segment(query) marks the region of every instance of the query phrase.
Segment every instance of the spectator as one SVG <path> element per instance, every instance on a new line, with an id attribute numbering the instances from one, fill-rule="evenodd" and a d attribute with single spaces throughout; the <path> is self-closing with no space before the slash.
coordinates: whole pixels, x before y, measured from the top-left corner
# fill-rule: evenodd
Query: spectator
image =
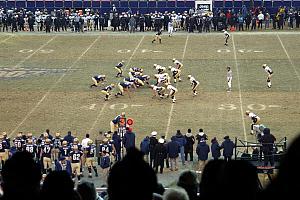
<path id="1" fill-rule="evenodd" d="M 234 143 L 230 140 L 229 136 L 226 136 L 225 135 L 224 140 L 221 145 L 221 149 L 223 149 L 223 154 L 225 161 L 230 161 L 233 154 L 233 150 L 235 147 Z"/>
<path id="2" fill-rule="evenodd" d="M 119 162 L 113 165 L 108 178 L 108 189 L 107 189 L 109 200 L 132 199 L 152 200 L 153 193 L 157 187 L 157 178 L 153 170 L 143 159 L 143 154 L 139 151 L 135 149 L 130 149 L 125 157 Z"/>
<path id="3" fill-rule="evenodd" d="M 83 148 L 86 148 L 88 146 L 88 142 L 91 141 L 90 136 L 89 134 L 86 134 L 86 137 L 82 140 L 81 144 Z"/>
<path id="4" fill-rule="evenodd" d="M 150 141 L 149 149 L 150 155 L 150 167 L 154 167 L 154 162 L 153 164 L 155 156 L 154 155 L 154 151 L 155 147 L 158 143 L 158 141 L 156 137 L 157 136 L 157 132 L 155 131 L 154 130 L 151 134 Z"/>
<path id="5" fill-rule="evenodd" d="M 81 200 L 103 200 L 100 196 L 99 197 L 96 191 L 96 189 L 93 183 L 89 182 L 83 182 L 81 183 L 77 186 L 77 191 L 79 194 L 81 198 Z"/>
<path id="6" fill-rule="evenodd" d="M 184 145 L 185 155 L 185 161 L 187 161 L 188 155 L 189 153 L 190 157 L 190 161 L 193 161 L 193 146 L 195 142 L 195 139 L 191 132 L 191 129 L 188 129 L 188 131 L 185 136 L 186 142 L 185 147 Z"/>
<path id="7" fill-rule="evenodd" d="M 189 200 L 189 198 L 187 193 L 184 189 L 180 188 L 169 188 L 163 195 L 163 200 Z"/>
<path id="8" fill-rule="evenodd" d="M 258 29 L 261 28 L 262 30 L 262 26 L 264 18 L 264 15 L 261 10 L 257 17 L 258 19 Z"/>
<path id="9" fill-rule="evenodd" d="M 177 161 L 177 159 L 179 155 L 180 149 L 179 145 L 176 141 L 176 138 L 177 137 L 173 136 L 171 137 L 171 141 L 167 143 L 167 154 L 170 160 L 170 164 L 171 166 L 170 170 L 173 171 L 175 170 L 176 171 L 178 170 Z"/>
<path id="10" fill-rule="evenodd" d="M 204 140 L 208 140 L 208 138 L 206 134 L 204 133 L 202 127 L 201 129 L 200 127 L 199 132 L 196 136 L 196 140 L 198 141 L 198 145 L 199 144 L 203 137 Z"/>
<path id="11" fill-rule="evenodd" d="M 64 137 L 64 141 L 65 139 L 68 143 L 69 144 L 73 143 L 74 139 L 74 137 L 72 135 L 71 131 L 68 131 L 67 135 Z"/>
<path id="12" fill-rule="evenodd" d="M 53 138 L 52 133 L 51 135 L 49 128 L 48 130 L 47 128 L 45 132 L 48 134 L 48 137 L 51 141 Z"/>
<path id="13" fill-rule="evenodd" d="M 128 127 L 126 133 L 124 134 L 123 141 L 124 146 L 126 150 L 127 152 L 129 148 L 134 148 L 135 146 L 135 134 L 136 133 L 132 132 L 132 128 Z"/>
<path id="14" fill-rule="evenodd" d="M 219 143 L 218 142 L 215 136 L 211 141 L 211 153 L 214 160 L 218 160 L 220 157 L 221 156 Z"/>
<path id="15" fill-rule="evenodd" d="M 264 165 L 267 166 L 268 166 L 269 161 L 271 166 L 274 166 L 274 143 L 276 140 L 276 138 L 270 133 L 270 129 L 269 128 L 265 128 L 263 131 L 264 134 L 263 135 L 260 140 L 260 141 L 262 145 L 262 151 L 264 155 Z"/>
<path id="16" fill-rule="evenodd" d="M 177 186 L 182 187 L 186 191 L 188 195 L 190 200 L 199 200 L 198 192 L 199 190 L 199 181 L 197 177 L 197 175 L 194 171 L 188 170 L 184 170 L 180 175 L 177 184 Z"/>
<path id="17" fill-rule="evenodd" d="M 179 145 L 180 151 L 180 155 L 182 163 L 182 165 L 185 165 L 185 158 L 184 151 L 184 147 L 186 143 L 186 140 L 180 131 L 181 130 L 177 130 L 176 136 L 176 140 Z"/>
<path id="18" fill-rule="evenodd" d="M 36 164 L 36 163 L 33 159 L 31 154 L 27 152 L 17 152 L 9 159 L 5 163 L 2 169 L 1 173 L 2 179 L 1 186 L 4 193 L 1 199 L 4 200 L 27 199 L 34 200 L 38 200 L 40 195 L 40 183 L 42 175 L 41 174 L 41 170 L 40 166 Z"/>
<path id="19" fill-rule="evenodd" d="M 203 138 L 197 146 L 196 152 L 198 156 L 198 160 L 199 168 L 200 173 L 202 173 L 203 170 L 205 165 L 206 165 L 208 159 L 208 155 L 210 151 L 209 145 L 207 145 L 205 140 Z"/>
<path id="20" fill-rule="evenodd" d="M 167 151 L 165 146 L 164 144 L 164 140 L 165 139 L 161 138 L 158 140 L 158 144 L 155 147 L 154 151 L 155 157 L 155 162 L 154 160 L 155 166 L 155 171 L 157 174 L 158 170 L 159 165 L 160 167 L 160 172 L 162 175 L 164 166 L 164 161 L 167 155 Z"/>
<path id="21" fill-rule="evenodd" d="M 115 150 L 115 159 L 116 161 L 120 161 L 121 159 L 121 141 L 122 141 L 120 136 L 117 131 L 114 131 L 114 132 L 112 136 L 113 145 Z"/>
<path id="22" fill-rule="evenodd" d="M 53 171 L 48 174 L 45 179 L 41 190 L 41 199 L 46 200 L 51 200 L 55 199 L 62 200 L 79 200 L 80 198 L 77 192 L 74 191 L 74 183 L 69 175 L 66 171 Z"/>
<path id="23" fill-rule="evenodd" d="M 144 160 L 148 163 L 149 163 L 149 159 L 150 145 L 150 140 L 149 136 L 146 136 L 140 144 L 140 149 L 141 151 L 144 155 Z"/>

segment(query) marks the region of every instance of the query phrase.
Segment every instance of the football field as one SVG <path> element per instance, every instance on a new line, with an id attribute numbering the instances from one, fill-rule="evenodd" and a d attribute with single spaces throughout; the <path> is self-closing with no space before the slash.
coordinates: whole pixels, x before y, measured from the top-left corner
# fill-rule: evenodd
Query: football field
<path id="1" fill-rule="evenodd" d="M 162 44 L 152 44 L 153 34 L 111 34 L 107 33 L 95 34 L 19 34 L 13 35 L 0 33 L 0 131 L 5 131 L 12 139 L 19 131 L 30 132 L 38 136 L 48 128 L 52 133 L 61 132 L 63 136 L 70 130 L 76 136 L 82 139 L 86 133 L 90 133 L 93 140 L 100 130 L 105 132 L 110 129 L 109 123 L 114 117 L 122 112 L 126 112 L 127 117 L 134 119 L 133 129 L 137 136 L 137 144 L 154 130 L 160 135 L 164 135 L 169 139 L 179 128 L 184 134 L 189 127 L 195 135 L 199 128 L 203 128 L 210 138 L 216 136 L 221 142 L 224 136 L 228 135 L 232 138 L 237 137 L 242 140 L 254 141 L 255 137 L 249 134 L 251 121 L 245 114 L 245 110 L 251 110 L 261 118 L 261 123 L 270 128 L 272 132 L 278 139 L 287 136 L 289 140 L 296 136 L 300 129 L 300 33 L 295 32 L 285 33 L 269 32 L 271 33 L 232 33 L 228 47 L 223 46 L 223 33 L 201 34 L 176 34 L 172 37 L 162 36 Z M 123 78 L 115 78 L 116 72 L 114 65 L 125 59 L 124 75 L 128 75 L 129 67 L 143 67 L 144 73 L 152 76 L 151 83 L 155 83 L 153 76 L 156 72 L 153 67 L 154 63 L 166 66 L 172 65 L 173 57 L 184 63 L 182 74 L 183 81 L 177 84 L 178 92 L 176 96 L 177 101 L 174 105 L 169 98 L 164 99 L 152 98 L 152 91 L 146 85 L 131 93 L 117 98 L 112 95 L 110 101 L 104 101 L 104 97 L 101 93 L 101 88 L 111 83 L 117 84 Z M 106 83 L 97 88 L 89 88 L 92 82 L 91 77 L 98 74 L 104 74 L 108 77 Z M 232 92 L 226 92 L 226 66 L 231 66 L 233 73 L 233 85 Z M 265 63 L 273 68 L 272 88 L 267 88 L 266 79 L 267 75 L 261 66 Z M 198 96 L 193 96 L 188 78 L 189 73 L 201 82 L 198 88 Z M 114 94 L 119 90 L 115 88 L 112 93 Z"/>

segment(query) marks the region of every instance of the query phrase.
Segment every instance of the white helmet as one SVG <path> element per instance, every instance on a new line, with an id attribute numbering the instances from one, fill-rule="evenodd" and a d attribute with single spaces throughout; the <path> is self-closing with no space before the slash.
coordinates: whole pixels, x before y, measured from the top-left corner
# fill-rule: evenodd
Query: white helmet
<path id="1" fill-rule="evenodd" d="M 154 130 L 151 134 L 152 136 L 156 136 L 157 134 L 156 130 L 155 132 Z"/>
<path id="2" fill-rule="evenodd" d="M 190 75 L 188 75 L 189 80 L 192 76 Z"/>

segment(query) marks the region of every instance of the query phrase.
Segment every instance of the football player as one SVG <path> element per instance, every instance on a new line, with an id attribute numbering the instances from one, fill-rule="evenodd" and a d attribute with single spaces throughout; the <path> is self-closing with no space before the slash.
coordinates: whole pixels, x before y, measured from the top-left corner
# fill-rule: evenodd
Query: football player
<path id="1" fill-rule="evenodd" d="M 158 74 L 161 74 L 165 72 L 166 70 L 166 68 L 160 65 L 156 64 L 153 65 L 154 67 L 158 72 Z"/>
<path id="2" fill-rule="evenodd" d="M 53 160 L 56 162 L 58 160 L 59 156 L 59 148 L 61 147 L 63 139 L 61 137 L 59 132 L 57 132 L 56 131 L 55 136 L 52 141 L 53 143 L 53 151 L 52 149 Z"/>
<path id="3" fill-rule="evenodd" d="M 165 87 L 160 86 L 150 85 L 151 90 L 152 88 L 153 93 L 153 97 L 157 96 L 157 95 L 162 99 L 164 97 Z"/>
<path id="4" fill-rule="evenodd" d="M 69 145 L 68 147 L 68 143 L 65 139 L 62 143 L 62 145 L 59 150 L 59 158 L 64 157 L 69 158 L 70 154 L 69 156 L 71 150 L 70 147 Z"/>
<path id="5" fill-rule="evenodd" d="M 228 66 L 227 69 L 227 86 L 228 84 L 227 92 L 231 92 L 232 84 L 232 80 L 233 76 L 232 72 L 231 67 Z"/>
<path id="6" fill-rule="evenodd" d="M 129 95 L 130 90 L 129 92 L 129 89 L 132 87 L 136 88 L 135 84 L 132 82 L 121 82 L 118 84 L 119 92 L 115 94 L 116 97 L 120 96 L 118 95 L 125 96 L 123 95 L 124 91 L 127 91 Z"/>
<path id="7" fill-rule="evenodd" d="M 1 133 L 0 138 L 0 153 L 1 167 L 2 170 L 4 163 L 6 160 L 7 159 L 6 152 L 7 143 L 6 140 L 5 140 L 3 135 Z"/>
<path id="8" fill-rule="evenodd" d="M 177 81 L 177 80 L 181 81 L 180 77 L 181 73 L 181 70 L 177 68 L 170 66 L 169 65 L 169 70 L 171 70 L 172 76 L 174 80 L 174 83 L 178 82 Z"/>
<path id="9" fill-rule="evenodd" d="M 109 100 L 110 95 L 111 95 L 110 91 L 114 89 L 113 88 L 116 86 L 113 84 L 111 84 L 107 86 L 101 90 L 101 94 L 102 92 L 105 96 L 104 100 L 106 101 Z"/>
<path id="10" fill-rule="evenodd" d="M 258 116 L 254 113 L 247 110 L 246 112 L 246 116 L 248 116 L 252 121 L 251 127 L 251 131 L 250 134 L 253 135 L 254 133 L 254 127 L 255 125 L 259 125 L 260 123 L 260 117 Z"/>
<path id="11" fill-rule="evenodd" d="M 155 41 L 159 41 L 160 45 L 162 41 L 161 39 L 162 31 L 163 30 L 159 29 L 154 38 L 152 41 L 153 44 Z"/>
<path id="12" fill-rule="evenodd" d="M 199 83 L 200 82 L 196 80 L 193 76 L 189 75 L 188 74 L 188 78 L 190 81 L 193 93 L 194 97 L 195 96 L 197 95 L 197 91 L 196 88 L 198 87 Z"/>
<path id="13" fill-rule="evenodd" d="M 130 82 L 134 83 L 136 87 L 143 86 L 144 85 L 143 81 L 139 80 L 141 79 L 135 78 L 131 78 L 127 77 L 126 79 L 125 77 L 123 81 L 126 82 Z"/>
<path id="14" fill-rule="evenodd" d="M 102 82 L 106 81 L 105 78 L 106 80 L 106 76 L 104 75 L 97 75 L 92 77 L 93 82 L 94 83 L 90 85 L 91 89 L 93 87 L 97 87 L 100 82 Z"/>
<path id="15" fill-rule="evenodd" d="M 171 97 L 172 101 L 172 103 L 175 103 L 176 102 L 176 98 L 175 95 L 178 91 L 179 90 L 170 84 L 167 86 L 167 88 L 170 92 L 167 96 L 167 97 Z"/>
<path id="16" fill-rule="evenodd" d="M 157 81 L 156 85 L 159 86 L 166 85 L 166 87 L 169 83 L 170 85 L 170 77 L 168 73 L 164 73 L 162 74 L 155 74 L 154 76 L 157 80 Z"/>
<path id="17" fill-rule="evenodd" d="M 150 76 L 148 75 L 144 75 L 140 76 L 137 76 L 135 77 L 142 81 L 143 85 L 146 83 L 148 86 L 149 84 Z"/>
<path id="18" fill-rule="evenodd" d="M 45 142 L 41 147 L 41 154 L 40 158 L 41 157 L 43 162 L 44 170 L 43 174 L 46 174 L 51 171 L 51 166 L 52 162 L 51 157 L 52 159 L 52 151 L 53 145 L 51 144 L 51 140 L 47 138 L 45 141 Z"/>
<path id="19" fill-rule="evenodd" d="M 128 73 L 130 78 L 135 78 L 137 76 L 141 76 L 143 72 L 143 69 L 141 68 L 135 67 L 133 67 L 129 69 L 129 73 Z"/>
<path id="20" fill-rule="evenodd" d="M 25 144 L 25 141 L 22 137 L 22 132 L 20 132 L 16 135 L 18 136 L 14 139 L 13 140 L 14 146 L 16 147 L 16 151 L 23 151 L 23 148 Z"/>
<path id="21" fill-rule="evenodd" d="M 262 66 L 265 71 L 268 75 L 267 76 L 267 87 L 270 88 L 271 88 L 271 84 L 272 86 L 271 82 L 271 78 L 273 74 L 273 70 L 268 66 L 266 65 L 268 64 L 263 64 Z"/>
<path id="22" fill-rule="evenodd" d="M 32 154 L 32 157 L 35 159 L 37 155 L 37 146 L 34 144 L 32 139 L 27 139 L 27 143 L 25 145 L 25 151 L 26 151 Z"/>
<path id="23" fill-rule="evenodd" d="M 230 36 L 230 35 L 224 28 L 223 30 L 225 42 L 225 44 L 223 45 L 228 46 L 228 40 Z"/>
<path id="24" fill-rule="evenodd" d="M 183 66 L 183 64 L 179 61 L 175 59 L 177 58 L 173 58 L 173 60 L 172 60 L 174 64 L 174 65 L 176 68 L 181 70 Z"/>
<path id="25" fill-rule="evenodd" d="M 117 73 L 116 77 L 122 77 L 123 75 L 123 71 L 122 67 L 124 66 L 124 60 L 122 60 L 122 61 L 118 63 L 115 67 L 115 69 L 116 69 L 118 73 Z"/>
<path id="26" fill-rule="evenodd" d="M 75 145 L 70 153 L 70 158 L 72 171 L 73 177 L 76 177 L 76 175 L 79 183 L 80 181 L 81 175 L 80 171 L 81 165 L 81 158 L 83 154 L 83 152 L 79 150 L 78 146 L 76 145 Z"/>
<path id="27" fill-rule="evenodd" d="M 85 149 L 86 153 L 86 165 L 88 169 L 89 175 L 89 176 L 87 177 L 92 178 L 92 167 L 95 173 L 95 176 L 98 177 L 98 174 L 97 169 L 95 163 L 95 155 L 96 149 L 95 145 L 94 145 L 92 140 L 90 140 L 88 141 L 88 145 Z"/>
<path id="28" fill-rule="evenodd" d="M 125 112 L 122 112 L 121 114 L 117 116 L 110 122 L 111 132 L 112 132 L 116 131 L 114 130 L 117 129 L 122 118 L 125 118 Z"/>

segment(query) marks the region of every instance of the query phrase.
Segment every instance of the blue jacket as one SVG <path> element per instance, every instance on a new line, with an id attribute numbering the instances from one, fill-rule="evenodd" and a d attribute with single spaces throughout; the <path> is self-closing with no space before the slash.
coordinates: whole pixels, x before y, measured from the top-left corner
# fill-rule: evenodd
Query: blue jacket
<path id="1" fill-rule="evenodd" d="M 221 155 L 220 149 L 221 149 L 217 140 L 213 141 L 212 140 L 211 149 L 211 153 L 213 158 L 219 158 Z"/>
<path id="2" fill-rule="evenodd" d="M 169 158 L 177 158 L 179 154 L 180 151 L 178 142 L 176 142 L 176 137 L 174 136 L 172 136 L 171 141 L 167 143 L 167 153 Z"/>
<path id="3" fill-rule="evenodd" d="M 64 137 L 64 141 L 65 139 L 68 143 L 69 144 L 73 143 L 74 139 L 75 138 L 71 135 L 67 135 Z"/>
<path id="4" fill-rule="evenodd" d="M 109 156 L 102 156 L 100 160 L 100 167 L 103 169 L 109 168 L 110 166 L 110 160 Z"/>
<path id="5" fill-rule="evenodd" d="M 121 149 L 121 141 L 122 141 L 120 136 L 118 134 L 114 134 L 113 133 L 112 138 L 116 151 L 120 151 Z"/>
<path id="6" fill-rule="evenodd" d="M 127 132 L 124 134 L 123 141 L 124 147 L 127 149 L 133 147 L 135 147 L 135 133 L 131 132 Z"/>
<path id="7" fill-rule="evenodd" d="M 208 159 L 208 155 L 210 151 L 209 145 L 207 145 L 205 141 L 203 142 L 201 142 L 197 145 L 196 152 L 198 156 L 198 160 L 204 161 Z"/>
<path id="8" fill-rule="evenodd" d="M 146 137 L 147 138 L 144 138 L 142 142 L 140 144 L 140 150 L 146 155 L 148 155 L 150 151 L 150 139 Z"/>
<path id="9" fill-rule="evenodd" d="M 186 140 L 184 136 L 182 135 L 176 135 L 175 138 L 176 138 L 176 142 L 178 143 L 180 147 L 182 147 L 186 144 Z"/>
<path id="10" fill-rule="evenodd" d="M 65 170 L 71 177 L 72 173 L 71 162 L 68 160 L 66 160 L 66 168 Z M 59 161 L 56 161 L 55 164 L 55 171 L 62 171 L 62 166 Z"/>
<path id="11" fill-rule="evenodd" d="M 233 154 L 233 150 L 235 146 L 233 142 L 228 138 L 226 139 L 222 142 L 221 147 L 223 150 L 223 156 L 226 157 L 231 157 Z"/>

